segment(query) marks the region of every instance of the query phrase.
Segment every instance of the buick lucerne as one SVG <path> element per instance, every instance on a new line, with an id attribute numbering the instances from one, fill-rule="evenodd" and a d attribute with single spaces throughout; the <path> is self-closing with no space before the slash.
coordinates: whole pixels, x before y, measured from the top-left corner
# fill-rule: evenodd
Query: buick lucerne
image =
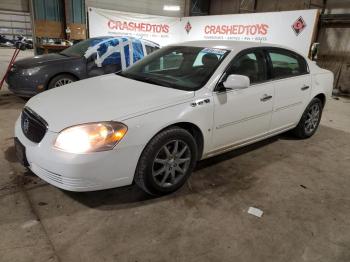
<path id="1" fill-rule="evenodd" d="M 79 81 L 39 94 L 28 101 L 15 125 L 15 143 L 17 155 L 21 162 L 42 179 L 55 186 L 69 191 L 91 191 L 129 185 L 134 182 L 149 194 L 159 195 L 170 193 L 181 187 L 190 175 L 197 161 L 291 130 L 300 138 L 307 138 L 313 135 L 318 127 L 326 100 L 331 94 L 333 83 L 333 74 L 317 65 L 299 53 L 283 47 L 258 43 L 225 41 L 196 41 L 169 46 L 159 49 L 122 72 Z"/>

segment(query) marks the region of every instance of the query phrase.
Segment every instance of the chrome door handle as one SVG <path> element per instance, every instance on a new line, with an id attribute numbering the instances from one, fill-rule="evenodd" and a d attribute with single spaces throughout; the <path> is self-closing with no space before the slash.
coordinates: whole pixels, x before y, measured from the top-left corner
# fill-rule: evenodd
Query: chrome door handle
<path id="1" fill-rule="evenodd" d="M 266 94 L 259 100 L 263 102 L 270 100 L 272 97 L 273 96 L 269 95 Z"/>
<path id="2" fill-rule="evenodd" d="M 302 91 L 309 89 L 309 86 L 305 85 L 302 87 L 301 88 Z"/>

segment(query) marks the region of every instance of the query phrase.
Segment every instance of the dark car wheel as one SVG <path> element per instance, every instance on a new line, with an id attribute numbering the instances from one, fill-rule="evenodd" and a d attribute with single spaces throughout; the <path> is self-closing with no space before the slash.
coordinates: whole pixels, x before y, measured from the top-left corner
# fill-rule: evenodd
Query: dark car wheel
<path id="1" fill-rule="evenodd" d="M 322 101 L 318 98 L 313 98 L 305 110 L 296 128 L 293 130 L 295 135 L 300 138 L 307 138 L 312 136 L 316 131 L 319 125 L 321 118 L 322 115 L 323 105 Z"/>
<path id="2" fill-rule="evenodd" d="M 71 75 L 67 74 L 60 74 L 51 79 L 51 80 L 48 85 L 48 88 L 46 89 L 50 89 L 61 86 L 74 82 L 78 79 L 77 78 Z"/>
<path id="3" fill-rule="evenodd" d="M 197 146 L 195 140 L 190 133 L 183 129 L 177 127 L 173 127 L 163 131 L 155 136 L 148 144 L 144 150 L 139 160 L 134 179 L 137 185 L 146 192 L 152 195 L 164 195 L 175 191 L 183 185 L 190 175 L 196 163 L 197 155 Z"/>

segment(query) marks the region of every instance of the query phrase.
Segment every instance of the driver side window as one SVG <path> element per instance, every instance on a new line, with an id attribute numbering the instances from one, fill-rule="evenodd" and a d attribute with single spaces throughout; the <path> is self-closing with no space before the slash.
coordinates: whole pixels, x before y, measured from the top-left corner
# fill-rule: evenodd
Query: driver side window
<path id="1" fill-rule="evenodd" d="M 227 72 L 226 71 L 226 75 L 234 74 L 247 76 L 250 80 L 250 83 L 253 84 L 265 81 L 267 78 L 266 70 L 266 66 L 263 53 L 254 51 L 240 55 L 234 59 Z"/>

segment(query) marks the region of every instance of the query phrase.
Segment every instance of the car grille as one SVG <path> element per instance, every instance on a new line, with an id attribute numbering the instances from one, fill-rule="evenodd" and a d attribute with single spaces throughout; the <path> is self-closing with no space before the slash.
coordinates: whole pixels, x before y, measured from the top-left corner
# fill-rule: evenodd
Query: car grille
<path id="1" fill-rule="evenodd" d="M 47 125 L 46 121 L 30 109 L 27 107 L 25 107 L 22 112 L 21 119 L 21 127 L 24 134 L 29 140 L 33 142 L 38 143 L 42 140 L 47 130 Z"/>

